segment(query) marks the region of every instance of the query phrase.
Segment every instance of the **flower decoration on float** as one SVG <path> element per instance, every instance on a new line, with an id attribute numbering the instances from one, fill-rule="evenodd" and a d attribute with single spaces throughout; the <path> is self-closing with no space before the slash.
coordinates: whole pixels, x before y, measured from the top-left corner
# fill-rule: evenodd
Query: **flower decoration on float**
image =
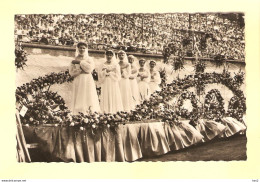
<path id="1" fill-rule="evenodd" d="M 24 118 L 21 119 L 23 124 L 35 125 L 44 124 L 53 124 L 77 127 L 80 129 L 91 128 L 94 134 L 99 130 L 107 128 L 116 130 L 119 124 L 124 124 L 130 122 L 142 122 L 145 120 L 150 120 L 155 119 L 174 124 L 179 122 L 179 117 L 190 119 L 190 124 L 195 125 L 197 120 L 201 115 L 200 109 L 195 94 L 183 91 L 191 87 L 194 87 L 196 83 L 194 80 L 196 75 L 188 75 L 181 79 L 179 78 L 175 80 L 170 84 L 165 85 L 160 92 L 156 92 L 151 95 L 150 99 L 145 101 L 134 109 L 128 113 L 124 112 L 119 112 L 115 114 L 100 114 L 88 112 L 85 115 L 81 113 L 77 115 L 72 115 L 61 96 L 56 93 L 49 91 L 50 86 L 53 84 L 61 84 L 66 82 L 70 82 L 74 79 L 69 74 L 67 70 L 66 72 L 53 73 L 34 79 L 29 83 L 27 83 L 16 89 L 16 100 L 21 106 L 24 105 L 28 108 L 28 110 Z M 200 79 L 204 81 L 204 84 L 220 83 L 226 86 L 240 99 L 245 99 L 243 92 L 235 85 L 235 81 L 230 75 L 230 74 L 227 70 L 221 74 L 213 72 L 214 73 L 200 73 Z M 178 103 L 179 104 L 176 110 L 169 106 L 168 101 L 180 94 L 182 94 Z M 191 112 L 186 111 L 182 106 L 184 100 L 190 99 L 193 107 Z M 223 107 L 216 107 L 216 113 L 223 113 Z M 237 112 L 233 112 L 233 116 L 238 115 Z"/>
<path id="2" fill-rule="evenodd" d="M 243 84 L 244 84 L 244 77 L 245 73 L 241 71 L 241 68 L 238 73 L 235 73 L 234 79 L 235 85 L 236 83 L 238 88 L 239 87 Z"/>
<path id="3" fill-rule="evenodd" d="M 204 103 L 204 117 L 208 118 L 206 119 L 211 119 L 219 122 L 221 121 L 220 118 L 222 118 L 225 114 L 224 104 L 224 100 L 222 96 L 221 95 L 220 91 L 216 89 L 211 89 L 206 95 Z"/>
<path id="4" fill-rule="evenodd" d="M 180 96 L 178 100 L 177 99 L 176 114 L 179 116 L 183 118 L 188 119 L 190 120 L 190 124 L 195 125 L 196 125 L 197 122 L 200 116 L 199 110 L 198 99 L 197 101 L 196 96 L 193 92 L 185 91 L 180 95 Z M 185 100 L 189 100 L 191 101 L 192 109 L 190 113 L 188 110 L 188 109 L 182 107 L 184 103 Z"/>
<path id="5" fill-rule="evenodd" d="M 236 95 L 232 97 L 229 102 L 228 107 L 227 115 L 236 119 L 241 122 L 243 122 L 243 115 L 245 114 L 246 110 L 246 101 L 245 97 L 239 97 Z"/>
<path id="6" fill-rule="evenodd" d="M 166 82 L 167 78 L 166 71 L 165 69 L 161 70 L 159 72 L 161 80 L 161 82 L 159 86 L 162 88 L 166 86 Z"/>
<path id="7" fill-rule="evenodd" d="M 221 54 L 218 54 L 214 56 L 214 59 L 213 59 L 216 66 L 217 67 L 218 67 L 222 66 L 225 62 L 225 56 Z"/>
<path id="8" fill-rule="evenodd" d="M 24 67 L 28 65 L 26 65 L 27 59 L 27 52 L 25 51 L 20 43 L 17 43 L 15 47 L 15 65 L 17 70 L 20 69 L 24 70 Z"/>
<path id="9" fill-rule="evenodd" d="M 199 95 L 199 96 L 205 93 L 205 79 L 204 81 L 202 74 L 203 76 L 203 74 L 196 72 L 194 76 L 194 82 L 196 90 L 197 95 Z"/>
<path id="10" fill-rule="evenodd" d="M 176 56 L 170 56 L 169 60 L 171 60 L 172 68 L 174 71 L 179 71 L 183 69 L 184 69 L 184 57 L 181 52 L 182 51 L 179 51 L 178 56 L 174 57 Z"/>
<path id="11" fill-rule="evenodd" d="M 194 68 L 195 66 L 195 69 L 194 69 L 196 73 L 203 73 L 205 70 L 206 66 L 205 62 L 201 59 L 197 59 L 199 60 L 196 60 Z"/>

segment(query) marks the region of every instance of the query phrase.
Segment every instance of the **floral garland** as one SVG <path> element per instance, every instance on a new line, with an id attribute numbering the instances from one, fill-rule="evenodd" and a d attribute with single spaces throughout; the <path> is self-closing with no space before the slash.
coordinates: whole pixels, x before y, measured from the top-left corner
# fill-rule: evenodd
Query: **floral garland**
<path id="1" fill-rule="evenodd" d="M 238 73 L 235 73 L 234 80 L 234 81 L 237 85 L 237 87 L 240 87 L 244 82 L 244 77 L 245 73 L 241 71 L 241 68 Z"/>
<path id="2" fill-rule="evenodd" d="M 195 66 L 195 72 L 198 73 L 198 72 L 203 73 L 205 71 L 206 65 L 203 60 L 198 60 L 200 61 L 196 61 Z"/>
<path id="3" fill-rule="evenodd" d="M 17 44 L 15 48 L 15 63 L 16 69 L 20 69 L 24 70 L 24 67 L 28 65 L 26 65 L 27 59 L 27 54 L 26 52 L 21 45 L 22 44 Z"/>
<path id="4" fill-rule="evenodd" d="M 240 98 L 236 95 L 232 97 L 229 102 L 228 107 L 227 115 L 231 117 L 236 118 L 238 121 L 243 122 L 243 115 L 246 111 L 246 101 L 245 97 Z"/>
<path id="5" fill-rule="evenodd" d="M 165 69 L 160 71 L 159 72 L 161 80 L 161 82 L 159 86 L 162 88 L 166 86 L 166 82 L 167 76 L 166 78 L 166 73 Z"/>
<path id="6" fill-rule="evenodd" d="M 175 58 L 173 58 L 172 66 L 174 71 L 178 71 L 182 69 L 184 69 L 184 57 L 183 56 L 179 56 Z"/>
<path id="7" fill-rule="evenodd" d="M 105 114 L 89 113 L 85 115 L 81 114 L 73 116 L 64 103 L 63 99 L 55 94 L 49 92 L 50 84 L 59 84 L 72 81 L 74 79 L 69 75 L 68 70 L 64 72 L 56 73 L 52 73 L 43 77 L 39 77 L 38 79 L 34 79 L 29 83 L 27 83 L 22 86 L 17 88 L 16 93 L 17 102 L 24 106 L 32 105 L 28 107 L 33 110 L 44 110 L 41 114 L 46 116 L 46 113 L 52 112 L 47 121 L 46 117 L 39 116 L 38 111 L 36 117 L 30 122 L 30 116 L 35 116 L 35 113 L 28 114 L 27 118 L 22 119 L 23 124 L 33 124 L 50 123 L 69 126 L 78 126 L 81 130 L 85 127 L 92 128 L 93 131 L 106 127 L 115 128 L 121 123 L 133 122 L 152 119 L 160 119 L 167 122 L 178 121 L 178 115 L 183 116 L 191 120 L 191 124 L 197 120 L 199 116 L 199 109 L 194 94 L 183 95 L 182 98 L 192 99 L 193 109 L 190 113 L 185 112 L 173 113 L 169 111 L 167 108 L 163 110 L 159 108 L 162 103 L 166 107 L 169 101 L 184 90 L 189 88 L 195 86 L 194 80 L 196 75 L 189 75 L 182 79 L 175 80 L 170 84 L 164 86 L 161 92 L 157 92 L 151 95 L 150 99 L 137 106 L 136 109 L 129 113 L 123 112 L 119 112 L 116 114 Z M 225 71 L 221 74 L 215 73 L 200 73 L 201 78 L 205 84 L 220 83 L 226 86 L 239 98 L 244 98 L 243 92 L 236 85 L 234 80 L 230 75 L 230 73 Z M 28 95 L 33 95 L 35 100 L 31 101 Z M 31 105 L 31 102 L 35 102 L 35 104 Z M 50 101 L 46 100 L 50 99 Z"/>
<path id="8" fill-rule="evenodd" d="M 197 121 L 199 118 L 199 113 L 198 100 L 196 98 L 195 94 L 193 92 L 185 91 L 180 95 L 180 96 L 177 102 L 176 114 L 181 117 L 186 118 L 184 119 L 189 119 L 191 124 L 194 125 Z M 184 108 L 182 108 L 183 104 L 184 101 L 187 100 L 188 98 L 191 102 L 192 106 L 193 107 L 191 112 Z"/>
<path id="9" fill-rule="evenodd" d="M 27 100 L 25 104 L 19 106 L 21 107 L 24 105 L 28 108 L 28 110 L 24 117 L 21 117 L 21 122 L 24 124 L 30 124 L 35 125 L 44 124 L 63 123 L 61 122 L 67 121 L 67 116 L 70 111 L 68 109 L 65 104 L 65 102 L 61 96 L 56 93 L 49 91 L 45 91 L 32 96 L 31 98 Z"/>
<path id="10" fill-rule="evenodd" d="M 180 123 L 179 116 L 177 116 L 177 114 L 172 109 L 164 108 L 164 110 L 158 113 L 158 118 L 160 118 L 162 122 L 164 122 L 170 124 L 170 126 L 177 125 L 181 124 Z"/>
<path id="11" fill-rule="evenodd" d="M 218 121 L 221 117 L 223 117 L 225 113 L 224 106 L 224 100 L 222 96 L 221 95 L 220 91 L 216 89 L 211 89 L 206 95 L 204 103 L 204 116 L 209 119 L 214 119 Z"/>
<path id="12" fill-rule="evenodd" d="M 66 72 L 54 73 L 52 73 L 43 77 L 38 77 L 37 79 L 33 79 L 31 82 L 24 84 L 16 89 L 16 101 L 24 104 L 24 102 L 28 101 L 28 94 L 36 94 L 39 92 L 43 92 L 43 89 L 48 86 L 48 91 L 52 84 L 61 84 L 67 82 L 71 82 L 73 79 L 73 77 L 71 77 L 68 70 L 64 71 Z"/>
<path id="13" fill-rule="evenodd" d="M 215 56 L 214 57 L 214 61 L 217 67 L 219 67 L 223 65 L 225 61 L 225 56 L 224 56 L 220 54 L 219 54 Z"/>
<path id="14" fill-rule="evenodd" d="M 196 90 L 197 95 L 199 95 L 199 96 L 205 93 L 205 83 L 203 79 L 202 74 L 200 72 L 196 72 L 194 76 L 194 82 Z"/>

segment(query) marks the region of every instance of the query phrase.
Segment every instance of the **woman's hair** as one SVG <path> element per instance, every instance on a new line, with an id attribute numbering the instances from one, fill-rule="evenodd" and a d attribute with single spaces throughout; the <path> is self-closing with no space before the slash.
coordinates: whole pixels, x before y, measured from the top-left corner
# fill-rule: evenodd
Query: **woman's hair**
<path id="1" fill-rule="evenodd" d="M 120 54 L 124 54 L 124 57 L 122 61 L 125 63 L 128 63 L 128 58 L 126 52 L 122 50 L 120 50 L 119 52 L 118 50 L 118 55 Z M 118 62 L 120 61 L 118 56 Z"/>
<path id="2" fill-rule="evenodd" d="M 114 52 L 110 49 L 105 51 L 105 55 L 109 54 L 110 53 L 114 55 Z"/>
<path id="3" fill-rule="evenodd" d="M 139 63 L 142 61 L 146 62 L 146 60 L 145 59 L 141 59 L 140 58 Z"/>
<path id="4" fill-rule="evenodd" d="M 151 66 L 151 63 L 155 63 L 156 66 L 156 61 L 152 60 L 151 59 L 149 63 Z"/>
<path id="5" fill-rule="evenodd" d="M 85 42 L 79 42 L 77 45 L 78 48 L 83 45 L 87 47 L 88 47 L 88 44 Z"/>
<path id="6" fill-rule="evenodd" d="M 82 45 L 86 46 L 86 49 L 84 55 L 85 58 L 89 57 L 88 52 L 88 47 L 87 43 L 83 42 L 79 42 L 76 47 L 75 57 L 77 57 L 79 54 L 79 47 Z"/>

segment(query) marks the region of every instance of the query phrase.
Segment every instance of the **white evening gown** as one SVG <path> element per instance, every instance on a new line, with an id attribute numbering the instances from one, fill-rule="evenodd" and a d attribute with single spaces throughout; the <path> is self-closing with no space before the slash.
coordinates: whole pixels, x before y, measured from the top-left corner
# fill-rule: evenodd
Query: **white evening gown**
<path id="1" fill-rule="evenodd" d="M 101 111 L 104 113 L 111 113 L 113 114 L 124 110 L 122 102 L 120 89 L 119 86 L 119 81 L 121 78 L 120 67 L 118 64 L 114 63 L 109 64 L 105 63 L 103 64 L 102 64 L 99 70 L 100 70 L 99 76 L 101 85 L 101 90 L 100 103 Z M 112 70 L 109 74 L 103 69 L 107 69 Z"/>
<path id="2" fill-rule="evenodd" d="M 131 88 L 133 100 L 134 100 L 134 106 L 139 105 L 140 103 L 140 96 L 139 87 L 137 81 L 137 76 L 138 72 L 137 68 L 133 65 L 131 65 L 131 75 L 129 75 L 133 78 L 128 80 L 130 80 L 130 82 Z"/>
<path id="3" fill-rule="evenodd" d="M 69 70 L 70 75 L 74 77 L 72 91 L 72 99 L 71 106 L 73 115 L 74 114 L 78 114 L 78 112 L 82 112 L 82 113 L 86 114 L 86 112 L 90 110 L 93 112 L 100 112 L 100 107 L 98 98 L 96 90 L 96 86 L 92 76 L 92 72 L 95 66 L 93 61 L 92 58 L 88 57 L 80 62 L 80 64 L 73 64 L 71 63 Z"/>
<path id="4" fill-rule="evenodd" d="M 146 69 L 141 69 L 141 67 L 138 71 L 139 75 L 141 75 L 137 77 L 137 78 L 139 89 L 140 99 L 142 103 L 144 100 L 148 100 L 149 99 L 151 94 L 149 85 L 150 77 L 150 73 L 149 73 L 150 71 Z M 148 77 L 141 80 L 141 77 L 140 76 L 144 76 Z"/>
<path id="5" fill-rule="evenodd" d="M 161 82 L 161 80 L 159 72 L 156 70 L 152 70 L 154 71 L 150 71 L 151 78 L 149 83 L 151 94 L 152 94 L 157 91 L 160 91 L 161 89 L 159 85 Z"/>
<path id="6" fill-rule="evenodd" d="M 124 111 L 129 112 L 134 109 L 134 100 L 133 100 L 131 87 L 129 77 L 131 73 L 131 68 L 129 63 L 127 63 L 127 67 L 121 69 L 121 78 L 119 82 L 120 91 L 121 93 L 122 102 L 124 110 Z"/>

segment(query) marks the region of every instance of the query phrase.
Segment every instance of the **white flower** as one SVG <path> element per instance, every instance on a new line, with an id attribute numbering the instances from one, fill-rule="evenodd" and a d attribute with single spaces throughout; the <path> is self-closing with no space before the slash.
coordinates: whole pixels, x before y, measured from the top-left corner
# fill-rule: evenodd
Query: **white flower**
<path id="1" fill-rule="evenodd" d="M 80 130 L 84 130 L 84 128 L 82 127 L 80 127 Z"/>
<path id="2" fill-rule="evenodd" d="M 107 124 L 107 127 L 110 128 L 110 126 L 111 125 Z"/>
<path id="3" fill-rule="evenodd" d="M 96 125 L 94 124 L 93 123 L 92 128 L 96 128 Z"/>
<path id="4" fill-rule="evenodd" d="M 76 123 L 72 122 L 71 121 L 70 126 L 74 126 L 75 124 Z"/>
<path id="5" fill-rule="evenodd" d="M 86 124 L 89 122 L 88 118 L 85 118 L 84 120 L 84 124 L 85 122 Z"/>

